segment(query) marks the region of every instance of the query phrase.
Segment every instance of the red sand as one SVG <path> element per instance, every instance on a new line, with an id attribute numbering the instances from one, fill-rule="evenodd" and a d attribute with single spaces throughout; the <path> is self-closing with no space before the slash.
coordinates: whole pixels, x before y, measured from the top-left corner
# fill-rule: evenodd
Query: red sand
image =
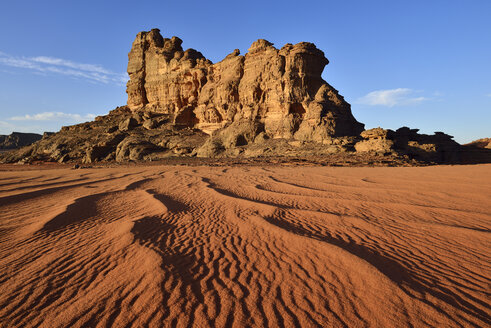
<path id="1" fill-rule="evenodd" d="M 261 167 L 196 167 L 150 166 L 71 170 L 67 168 L 57 169 L 0 172 L 0 327 L 130 326 L 137 327 L 197 326 L 314 327 L 481 327 L 490 326 L 491 256 L 491 165 L 391 168 Z"/>

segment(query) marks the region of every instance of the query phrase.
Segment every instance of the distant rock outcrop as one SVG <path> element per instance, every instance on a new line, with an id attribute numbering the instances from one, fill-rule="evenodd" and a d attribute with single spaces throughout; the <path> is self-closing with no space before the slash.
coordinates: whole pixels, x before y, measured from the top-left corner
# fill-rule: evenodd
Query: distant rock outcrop
<path id="1" fill-rule="evenodd" d="M 491 138 L 483 138 L 471 142 L 462 146 L 459 151 L 460 162 L 465 163 L 491 163 Z"/>
<path id="2" fill-rule="evenodd" d="M 31 144 L 41 139 L 43 136 L 39 134 L 33 133 L 29 133 L 13 132 L 9 135 L 0 135 L 0 150 L 4 150 L 15 149 L 23 147 Z"/>
<path id="3" fill-rule="evenodd" d="M 376 128 L 364 131 L 360 135 L 363 139 L 355 144 L 355 149 L 360 152 L 397 153 L 407 155 L 413 158 L 440 163 L 443 162 L 458 162 L 458 152 L 460 145 L 452 139 L 453 137 L 442 132 L 435 132 L 433 135 L 419 134 L 417 129 L 411 129 L 407 127 L 402 127 L 395 131 L 388 129 Z"/>
<path id="4" fill-rule="evenodd" d="M 476 140 L 464 145 L 465 146 L 476 147 L 478 148 L 491 149 L 491 138 L 483 138 Z"/>

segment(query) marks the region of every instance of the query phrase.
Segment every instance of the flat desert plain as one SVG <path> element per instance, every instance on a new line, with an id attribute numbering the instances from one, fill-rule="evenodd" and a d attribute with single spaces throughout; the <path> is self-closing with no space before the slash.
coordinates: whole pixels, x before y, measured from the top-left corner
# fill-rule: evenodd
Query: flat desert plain
<path id="1" fill-rule="evenodd" d="M 3 170 L 0 174 L 0 326 L 5 327 L 385 327 L 490 327 L 491 256 L 491 165 L 469 166 L 393 167 L 220 166 L 142 166 L 79 169 Z"/>

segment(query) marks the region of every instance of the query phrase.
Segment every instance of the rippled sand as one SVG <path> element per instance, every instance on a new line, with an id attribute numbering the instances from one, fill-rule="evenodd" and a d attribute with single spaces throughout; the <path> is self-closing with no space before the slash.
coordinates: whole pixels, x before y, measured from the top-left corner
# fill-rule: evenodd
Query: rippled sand
<path id="1" fill-rule="evenodd" d="M 301 327 L 484 327 L 490 325 L 491 256 L 491 165 L 398 168 L 250 167 L 196 167 L 162 166 L 80 169 L 62 169 L 0 172 L 0 326 L 7 327 L 133 326 L 170 327 L 210 326 Z"/>

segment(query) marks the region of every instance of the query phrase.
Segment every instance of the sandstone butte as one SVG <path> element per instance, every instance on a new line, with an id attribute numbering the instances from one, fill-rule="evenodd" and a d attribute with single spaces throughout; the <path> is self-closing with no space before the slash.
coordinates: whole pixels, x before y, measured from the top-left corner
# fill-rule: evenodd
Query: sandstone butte
<path id="1" fill-rule="evenodd" d="M 248 123 L 252 122 L 260 124 L 266 135 L 272 138 L 280 138 L 321 141 L 334 136 L 354 136 L 363 131 L 364 125 L 356 121 L 351 112 L 350 106 L 337 91 L 323 80 L 321 75 L 328 61 L 322 52 L 312 43 L 302 42 L 295 45 L 287 44 L 279 50 L 266 40 L 260 39 L 252 44 L 247 54 L 241 56 L 239 50 L 235 50 L 220 62 L 213 64 L 200 53 L 192 49 L 183 51 L 180 38 L 163 39 L 158 30 L 143 32 L 138 34 L 129 54 L 128 73 L 130 77 L 127 90 L 128 96 L 128 107 L 134 111 L 144 110 L 173 115 L 175 123 L 197 128 L 209 134 L 235 122 Z"/>
<path id="2" fill-rule="evenodd" d="M 401 128 L 395 131 L 379 128 L 364 131 L 364 126 L 353 117 L 350 104 L 320 76 L 329 61 L 313 43 L 286 44 L 280 50 L 264 39 L 255 40 L 244 56 L 236 49 L 218 63 L 213 63 L 194 49 L 183 50 L 179 37 L 163 38 L 158 29 L 138 33 L 129 53 L 128 72 L 130 79 L 127 84 L 128 101 L 126 106 L 122 106 L 90 122 L 64 127 L 58 133 L 45 135 L 42 140 L 16 151 L 1 154 L 0 161 L 28 163 L 36 160 L 66 162 L 152 161 L 170 157 L 245 157 L 292 156 L 302 157 L 331 155 L 341 153 L 386 155 L 433 162 L 457 162 L 467 153 L 449 136 L 441 132 L 431 135 L 419 134 L 417 129 Z M 490 161 L 489 151 L 483 155 L 480 149 L 481 161 Z M 473 148 L 473 157 L 478 150 Z"/>

